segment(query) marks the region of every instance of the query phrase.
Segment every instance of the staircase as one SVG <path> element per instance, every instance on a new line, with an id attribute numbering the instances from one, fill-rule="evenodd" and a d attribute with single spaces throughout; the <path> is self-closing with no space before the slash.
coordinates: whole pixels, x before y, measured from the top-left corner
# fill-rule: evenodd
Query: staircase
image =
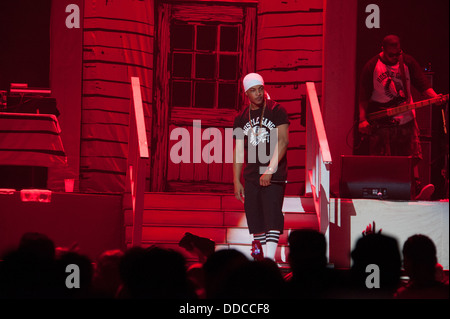
<path id="1" fill-rule="evenodd" d="M 235 249 L 241 251 L 251 259 L 250 253 L 252 238 L 248 231 L 243 204 L 235 199 L 234 195 L 230 194 L 204 193 L 145 193 L 142 238 L 142 246 L 157 245 L 161 247 L 173 249 L 183 254 L 189 263 L 197 262 L 197 257 L 179 246 L 178 243 L 186 232 L 213 240 L 216 244 L 216 249 Z M 280 239 L 276 255 L 276 263 L 287 265 L 287 239 L 290 230 L 303 228 L 318 229 L 318 223 L 312 198 L 287 196 L 284 201 L 283 212 L 285 216 L 285 229 Z M 133 221 L 131 208 L 124 206 L 125 239 L 127 246 L 131 246 L 132 225 Z M 128 199 L 125 194 L 124 203 L 130 203 Z"/>

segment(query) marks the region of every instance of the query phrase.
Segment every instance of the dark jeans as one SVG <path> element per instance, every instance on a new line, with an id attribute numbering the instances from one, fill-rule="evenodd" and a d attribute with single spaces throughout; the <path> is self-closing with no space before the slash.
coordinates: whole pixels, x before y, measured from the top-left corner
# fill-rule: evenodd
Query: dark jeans
<path id="1" fill-rule="evenodd" d="M 416 121 L 414 120 L 402 125 L 397 125 L 374 127 L 373 126 L 371 135 L 369 139 L 370 151 L 370 155 L 387 156 L 413 156 L 413 158 L 417 159 L 416 164 L 422 159 L 422 150 L 420 145 L 419 130 Z"/>
<path id="2" fill-rule="evenodd" d="M 244 191 L 245 198 L 244 205 L 249 231 L 252 234 L 264 233 L 270 230 L 278 230 L 283 234 L 284 224 L 284 216 L 282 212 L 282 209 L 284 197 L 285 185 L 273 184 L 264 187 L 249 181 L 246 181 Z"/>

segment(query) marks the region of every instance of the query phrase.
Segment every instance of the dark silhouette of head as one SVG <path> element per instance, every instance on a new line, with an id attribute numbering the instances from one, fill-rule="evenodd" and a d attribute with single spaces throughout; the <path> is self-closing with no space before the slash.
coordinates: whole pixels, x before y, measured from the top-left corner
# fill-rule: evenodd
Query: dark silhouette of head
<path id="1" fill-rule="evenodd" d="M 219 294 L 221 294 L 231 273 L 243 265 L 251 261 L 244 255 L 244 254 L 234 249 L 223 249 L 215 252 L 207 259 L 203 266 L 204 273 L 206 294 L 207 298 L 217 298 Z"/>
<path id="2" fill-rule="evenodd" d="M 354 249 L 351 254 L 353 261 L 352 270 L 352 274 L 355 284 L 365 288 L 368 274 L 366 269 L 370 265 L 376 265 L 380 271 L 380 287 L 379 291 L 391 292 L 393 293 L 398 288 L 401 272 L 401 262 L 400 251 L 398 247 L 398 243 L 395 238 L 379 233 L 372 233 L 362 237 L 358 240 Z"/>
<path id="3" fill-rule="evenodd" d="M 435 243 L 428 237 L 421 234 L 410 236 L 404 243 L 403 247 L 404 269 L 412 281 L 434 281 L 437 261 Z"/>
<path id="4" fill-rule="evenodd" d="M 195 293 L 188 283 L 184 258 L 179 252 L 159 247 L 154 246 L 147 248 L 135 247 L 130 249 L 124 254 L 119 267 L 121 277 L 126 291 L 127 297 L 132 298 L 157 298 L 164 299 L 171 298 L 175 299 L 184 298 L 193 298 Z"/>
<path id="5" fill-rule="evenodd" d="M 294 230 L 289 236 L 288 243 L 289 241 L 289 260 L 294 276 L 298 273 L 311 270 L 323 269 L 327 265 L 326 248 L 326 240 L 323 234 L 315 230 L 309 229 L 303 229 L 299 230 Z"/>
<path id="6" fill-rule="evenodd" d="M 0 295 L 9 298 L 54 298 L 58 296 L 55 257 L 55 247 L 53 242 L 50 238 L 43 234 L 35 232 L 29 232 L 24 234 L 21 238 L 17 249 L 10 252 L 5 255 L 1 264 L 0 273 Z"/>
<path id="7" fill-rule="evenodd" d="M 53 241 L 49 237 L 44 234 L 36 232 L 28 232 L 23 234 L 20 240 L 18 251 L 25 254 L 29 254 L 29 255 L 42 260 L 53 260 L 55 257 L 55 246 Z"/>
<path id="8" fill-rule="evenodd" d="M 273 260 L 266 258 L 258 261 L 251 261 L 239 266 L 230 273 L 222 291 L 218 297 L 229 299 L 277 299 L 284 298 L 286 289 L 284 280 L 278 267 Z"/>

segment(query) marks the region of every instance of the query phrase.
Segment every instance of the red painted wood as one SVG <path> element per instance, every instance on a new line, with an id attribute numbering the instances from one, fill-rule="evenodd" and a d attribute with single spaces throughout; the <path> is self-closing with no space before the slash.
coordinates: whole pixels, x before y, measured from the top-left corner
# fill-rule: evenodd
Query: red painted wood
<path id="1" fill-rule="evenodd" d="M 241 209 L 243 212 L 244 208 L 244 205 L 238 200 L 237 200 L 233 194 L 228 194 L 230 195 L 222 196 L 221 201 L 222 209 L 227 210 L 236 210 L 240 211 Z"/>
<path id="2" fill-rule="evenodd" d="M 224 213 L 220 211 L 205 211 L 183 210 L 145 210 L 143 217 L 143 225 L 184 225 L 207 226 L 223 226 Z M 132 225 L 132 216 L 130 210 L 125 211 L 124 220 L 125 225 Z"/>
<path id="3" fill-rule="evenodd" d="M 262 28 L 263 27 L 286 26 L 298 25 L 299 23 L 306 24 L 323 24 L 323 12 L 300 12 L 284 11 L 287 13 L 281 14 L 265 14 L 261 15 L 261 13 L 268 12 L 272 12 L 268 10 L 261 9 L 257 12 L 259 13 L 258 20 Z M 279 7 L 273 11 L 281 11 Z M 264 2 L 270 2 L 269 0 Z"/>
<path id="4" fill-rule="evenodd" d="M 318 227 L 317 218 L 315 213 L 284 213 L 285 221 L 285 229 L 310 228 L 317 229 Z M 247 227 L 246 223 L 245 214 L 244 212 L 226 212 L 224 215 L 224 220 L 223 225 L 226 227 Z"/>
<path id="5" fill-rule="evenodd" d="M 219 196 L 204 194 L 196 194 L 194 197 L 190 194 L 181 194 L 159 193 L 151 193 L 146 195 L 144 209 L 155 208 L 185 209 L 192 209 L 192 208 L 205 210 L 220 210 L 220 198 Z"/>
<path id="6" fill-rule="evenodd" d="M 285 1 L 281 2 L 269 0 L 259 0 L 259 13 L 278 11 L 298 11 L 302 10 L 303 11 L 307 11 L 311 9 L 322 9 L 324 4 L 323 5 L 323 0 L 319 0 L 297 1 Z M 278 18 L 282 15 L 277 15 Z"/>
<path id="7" fill-rule="evenodd" d="M 203 237 L 209 238 L 217 243 L 224 243 L 226 239 L 226 229 L 222 228 L 214 228 L 192 227 L 173 227 L 153 226 L 143 227 L 143 241 L 164 242 L 179 242 L 187 231 L 198 236 Z M 126 239 L 127 241 L 131 240 L 131 227 L 126 227 Z"/>

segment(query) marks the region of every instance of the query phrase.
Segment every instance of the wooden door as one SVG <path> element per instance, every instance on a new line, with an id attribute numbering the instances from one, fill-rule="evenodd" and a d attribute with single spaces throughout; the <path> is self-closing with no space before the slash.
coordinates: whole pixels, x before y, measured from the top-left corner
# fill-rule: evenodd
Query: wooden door
<path id="1" fill-rule="evenodd" d="M 161 2 L 158 7 L 158 16 L 156 37 L 155 100 L 153 114 L 151 191 L 204 191 L 227 192 L 232 191 L 232 156 L 230 162 L 230 154 L 233 148 L 230 138 L 234 118 L 244 103 L 241 80 L 248 72 L 254 72 L 255 56 L 256 5 L 218 5 L 201 3 L 179 4 Z M 212 144 L 216 147 L 208 149 Z"/>

